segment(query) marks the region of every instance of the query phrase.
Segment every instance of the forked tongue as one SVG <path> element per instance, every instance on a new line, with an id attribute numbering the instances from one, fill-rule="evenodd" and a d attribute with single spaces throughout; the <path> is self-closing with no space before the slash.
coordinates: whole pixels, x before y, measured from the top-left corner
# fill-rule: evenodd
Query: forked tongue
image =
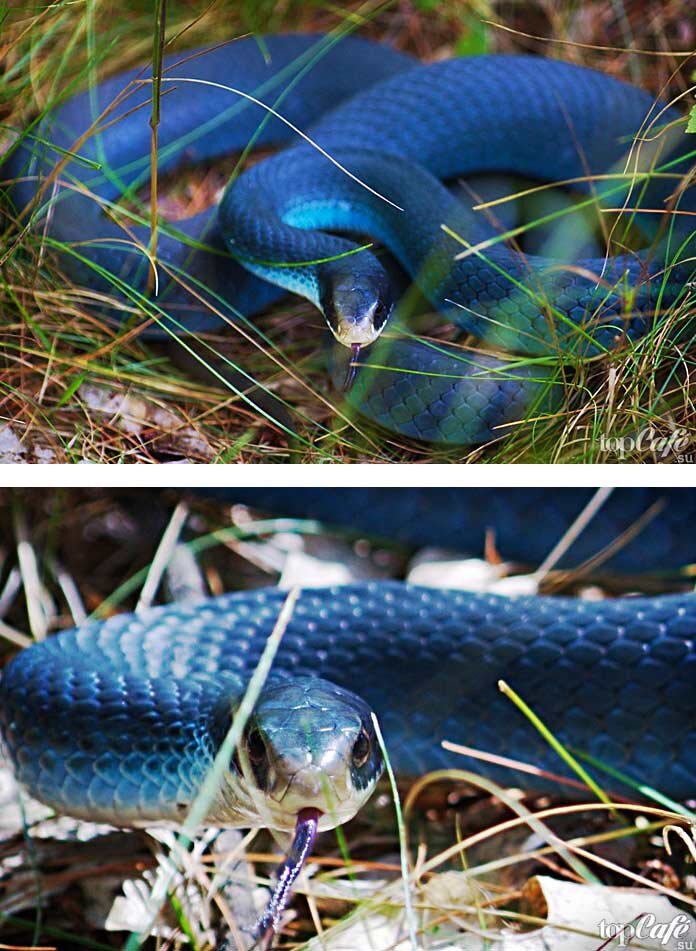
<path id="1" fill-rule="evenodd" d="M 350 390 L 354 381 L 357 369 L 357 366 L 362 345 L 358 343 L 351 345 L 351 357 L 348 363 L 346 375 L 343 383 L 342 390 L 344 393 Z"/>
<path id="2" fill-rule="evenodd" d="M 315 808 L 305 808 L 298 812 L 294 838 L 288 856 L 278 871 L 276 887 L 263 914 L 257 923 L 256 932 L 258 946 L 263 949 L 269 948 L 273 936 L 278 929 L 281 916 L 290 898 L 292 887 L 303 867 L 313 847 L 321 812 Z"/>

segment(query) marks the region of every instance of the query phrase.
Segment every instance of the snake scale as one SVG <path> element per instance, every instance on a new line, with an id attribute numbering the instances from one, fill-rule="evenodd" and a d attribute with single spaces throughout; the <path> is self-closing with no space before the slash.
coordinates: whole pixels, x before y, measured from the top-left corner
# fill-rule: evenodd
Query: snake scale
<path id="1" fill-rule="evenodd" d="M 510 683 L 565 745 L 673 798 L 691 799 L 696 789 L 696 599 L 693 594 L 589 600 L 546 596 L 511 597 L 418 587 L 395 581 L 374 581 L 331 588 L 302 590 L 236 754 L 230 754 L 203 821 L 223 825 L 265 825 L 298 832 L 288 868 L 260 930 L 271 931 L 317 828 L 329 828 L 351 817 L 372 791 L 383 764 L 369 711 L 377 713 L 394 770 L 405 777 L 444 767 L 466 767 L 507 785 L 548 788 L 554 783 L 499 764 L 469 759 L 443 749 L 443 738 L 568 777 L 573 773 L 497 687 L 501 678 Z M 200 792 L 283 605 L 285 592 L 265 587 L 191 603 L 175 603 L 66 630 L 19 653 L 5 668 L 0 683 L 0 730 L 20 781 L 33 795 L 62 812 L 125 826 L 182 821 Z M 392 524 L 394 535 L 411 543 L 441 543 L 478 553 L 483 543 L 483 526 L 493 529 L 504 556 L 536 560 L 540 545 L 553 545 L 589 501 L 585 490 L 225 490 L 224 497 L 281 513 L 325 518 L 355 532 L 370 521 L 373 534 Z M 652 569 L 652 551 L 662 572 L 694 562 L 693 538 L 683 525 L 691 520 L 696 501 L 692 490 L 617 490 L 584 532 L 575 559 L 599 551 L 647 512 L 655 517 L 608 564 L 631 571 Z M 596 772 L 610 789 L 627 792 L 621 780 Z"/>
<path id="2" fill-rule="evenodd" d="M 689 217 L 660 214 L 674 203 L 682 212 L 696 205 L 691 189 L 680 194 L 677 181 L 688 171 L 689 143 L 678 111 L 656 104 L 649 94 L 595 71 L 539 57 L 490 55 L 417 66 L 404 54 L 355 37 L 288 35 L 254 39 L 165 59 L 159 149 L 160 174 L 182 163 L 208 160 L 253 145 L 290 147 L 233 178 L 218 208 L 165 227 L 158 247 L 158 294 L 148 293 L 148 230 L 136 220 L 114 223 L 114 206 L 149 179 L 149 85 L 144 71 L 124 73 L 68 100 L 30 128 L 0 168 L 17 217 L 30 213 L 70 279 L 100 296 L 100 312 L 114 321 L 142 320 L 146 335 L 175 337 L 232 322 L 250 329 L 249 319 L 288 290 L 304 295 L 322 311 L 337 340 L 331 373 L 340 384 L 352 359 L 354 380 L 345 397 L 362 415 L 394 433 L 420 440 L 458 444 L 485 443 L 525 416 L 541 416 L 558 406 L 563 387 L 558 365 L 602 353 L 650 332 L 665 309 L 683 301 L 693 269 Z M 574 247 L 521 253 L 495 237 L 516 222 L 493 223 L 444 187 L 455 178 L 503 172 L 542 181 L 577 180 L 575 188 L 598 205 L 644 209 L 638 218 L 653 240 L 649 250 L 604 257 L 605 248 L 584 252 L 579 225 Z M 381 259 L 362 244 L 330 232 L 345 232 L 382 241 L 444 318 L 480 339 L 484 352 L 420 337 L 410 332 Z M 690 320 L 685 316 L 669 326 L 672 339 L 691 339 Z M 251 385 L 251 376 L 238 365 L 233 386 Z M 465 247 L 493 243 L 457 261 Z M 261 100 L 276 111 L 271 115 L 247 97 Z M 500 347 L 524 356 L 501 358 Z M 655 168 L 669 174 L 645 178 Z M 308 132 L 312 146 L 293 129 Z"/>

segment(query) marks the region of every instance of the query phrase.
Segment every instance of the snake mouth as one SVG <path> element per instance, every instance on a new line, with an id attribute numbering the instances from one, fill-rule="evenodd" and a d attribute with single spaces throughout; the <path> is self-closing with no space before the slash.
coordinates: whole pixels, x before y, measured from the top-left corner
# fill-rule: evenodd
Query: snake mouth
<path id="1" fill-rule="evenodd" d="M 366 347 L 373 343 L 379 336 L 384 326 L 376 327 L 372 321 L 371 314 L 360 320 L 354 320 L 343 317 L 333 324 L 329 324 L 331 330 L 337 341 L 346 347 L 352 347 L 356 345 Z"/>
<path id="2" fill-rule="evenodd" d="M 356 744 L 362 749 L 364 730 L 357 724 L 347 731 L 348 736 L 337 737 L 320 747 L 304 751 L 298 758 L 287 751 L 269 750 L 270 761 L 264 797 L 265 807 L 287 831 L 292 831 L 297 816 L 306 808 L 315 809 L 319 815 L 319 827 L 321 831 L 329 830 L 350 820 L 355 815 L 372 792 L 374 784 L 371 780 L 364 784 L 354 765 L 354 751 Z"/>

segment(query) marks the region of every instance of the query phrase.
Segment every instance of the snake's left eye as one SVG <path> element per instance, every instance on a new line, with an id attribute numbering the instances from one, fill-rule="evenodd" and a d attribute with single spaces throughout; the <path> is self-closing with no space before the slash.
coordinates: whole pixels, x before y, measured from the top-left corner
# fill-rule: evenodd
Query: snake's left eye
<path id="1" fill-rule="evenodd" d="M 372 316 L 372 320 L 375 330 L 381 330 L 390 314 L 391 310 L 391 304 L 386 301 L 380 300 L 376 305 Z"/>
<path id="2" fill-rule="evenodd" d="M 352 755 L 352 760 L 354 767 L 359 768 L 365 765 L 368 760 L 371 753 L 372 746 L 370 738 L 365 728 L 362 728 L 353 746 Z"/>
<path id="3" fill-rule="evenodd" d="M 240 756 L 240 752 L 237 748 L 233 754 L 232 761 L 235 768 L 239 775 L 244 775 L 243 761 L 246 761 L 253 771 L 255 775 L 262 771 L 267 762 L 267 750 L 262 736 L 260 732 L 257 728 L 252 728 L 246 736 L 242 739 L 244 757 Z"/>
<path id="4" fill-rule="evenodd" d="M 266 757 L 266 748 L 262 736 L 258 730 L 254 729 L 248 735 L 246 741 L 246 749 L 247 755 L 252 766 L 258 766 L 263 762 Z"/>

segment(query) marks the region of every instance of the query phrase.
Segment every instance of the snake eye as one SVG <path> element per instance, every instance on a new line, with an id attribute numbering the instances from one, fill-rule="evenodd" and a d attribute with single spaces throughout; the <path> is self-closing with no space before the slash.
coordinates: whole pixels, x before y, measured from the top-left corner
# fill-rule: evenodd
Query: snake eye
<path id="1" fill-rule="evenodd" d="M 371 753 L 372 746 L 370 738 L 365 728 L 362 728 L 354 744 L 352 752 L 352 762 L 354 767 L 359 768 L 363 767 L 367 762 Z"/>
<path id="2" fill-rule="evenodd" d="M 259 766 L 266 759 L 266 748 L 261 735 L 258 729 L 253 729 L 248 735 L 246 739 L 246 750 L 249 761 L 252 766 Z"/>
<path id="3" fill-rule="evenodd" d="M 256 728 L 252 728 L 245 737 L 243 741 L 245 757 L 240 756 L 239 749 L 236 749 L 233 755 L 232 761 L 236 770 L 240 776 L 244 774 L 243 758 L 252 769 L 255 775 L 260 772 L 267 763 L 267 752 L 265 744 L 260 731 Z"/>
<path id="4" fill-rule="evenodd" d="M 382 329 L 391 313 L 392 307 L 391 301 L 380 299 L 376 304 L 372 317 L 374 329 L 378 331 Z"/>

